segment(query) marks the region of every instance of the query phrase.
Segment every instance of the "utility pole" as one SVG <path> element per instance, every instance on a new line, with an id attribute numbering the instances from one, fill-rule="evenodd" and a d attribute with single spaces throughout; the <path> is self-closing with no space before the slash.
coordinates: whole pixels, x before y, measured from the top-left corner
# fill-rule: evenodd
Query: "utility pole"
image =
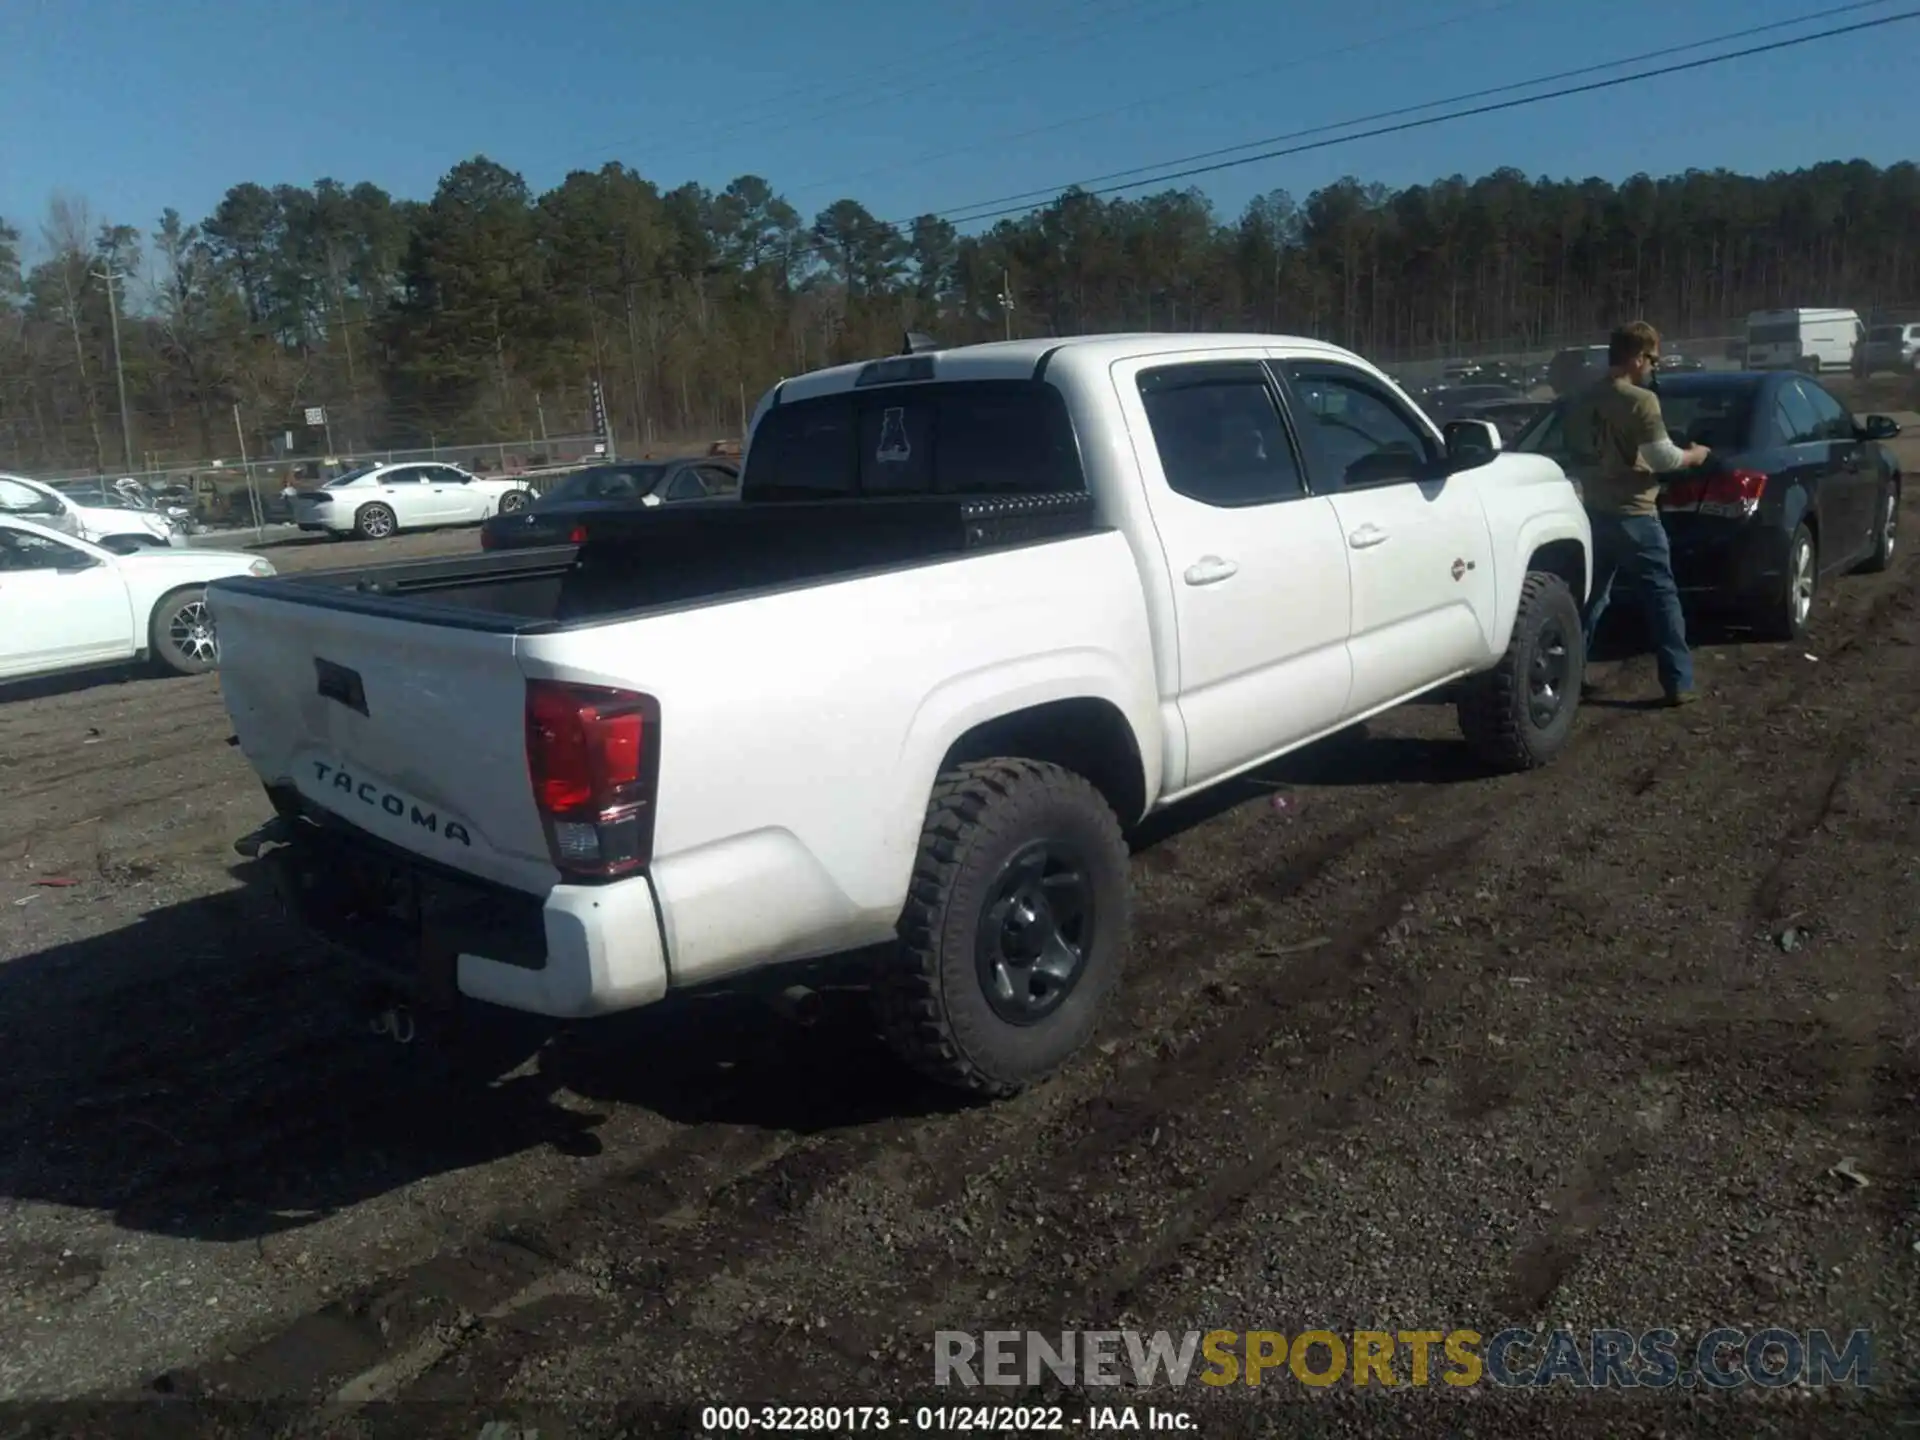
<path id="1" fill-rule="evenodd" d="M 1003 268 L 1003 284 L 998 300 L 1004 313 L 1005 325 L 1005 339 L 1012 340 L 1012 319 L 1015 306 L 1008 272 Z"/>
<path id="2" fill-rule="evenodd" d="M 109 306 L 125 464 L 129 474 L 134 472 L 133 447 L 123 368 L 118 321 L 116 284 L 121 277 L 109 261 L 104 270 L 89 272 L 105 281 Z"/>
<path id="3" fill-rule="evenodd" d="M 548 441 L 548 434 L 544 411 L 543 399 L 541 393 L 536 391 L 534 395 L 541 440 L 544 446 Z"/>
<path id="4" fill-rule="evenodd" d="M 248 490 L 255 521 L 256 539 L 263 537 L 263 516 L 255 479 L 247 458 L 244 431 L 239 403 L 233 405 L 233 414 L 240 451 L 243 473 Z"/>

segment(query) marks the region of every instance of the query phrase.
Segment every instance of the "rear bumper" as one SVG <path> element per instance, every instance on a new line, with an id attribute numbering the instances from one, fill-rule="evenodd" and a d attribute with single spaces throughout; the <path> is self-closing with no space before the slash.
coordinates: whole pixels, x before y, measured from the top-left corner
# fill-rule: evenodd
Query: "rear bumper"
<path id="1" fill-rule="evenodd" d="M 557 886 L 541 898 L 429 864 L 283 794 L 275 797 L 282 815 L 235 846 L 243 854 L 260 856 L 283 902 L 305 925 L 333 944 L 372 978 L 430 1008 L 446 1008 L 461 996 L 532 1014 L 570 1020 L 652 1004 L 666 995 L 668 977 L 658 915 L 650 881 L 644 876 L 601 886 Z"/>
<path id="2" fill-rule="evenodd" d="M 1673 573 L 1682 596 L 1706 609 L 1739 609 L 1772 597 L 1784 583 L 1788 560 L 1788 538 L 1764 524 L 1682 513 L 1662 516 L 1671 544 Z"/>

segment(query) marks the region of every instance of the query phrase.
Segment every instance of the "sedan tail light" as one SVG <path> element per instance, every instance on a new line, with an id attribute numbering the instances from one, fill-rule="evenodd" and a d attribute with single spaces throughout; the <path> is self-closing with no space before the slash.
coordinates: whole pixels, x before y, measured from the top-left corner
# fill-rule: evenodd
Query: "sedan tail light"
<path id="1" fill-rule="evenodd" d="M 1732 471 L 1690 476 L 1672 483 L 1661 492 L 1659 503 L 1661 508 L 1670 512 L 1689 512 L 1733 518 L 1746 518 L 1756 514 L 1770 478 L 1763 472 L 1739 469 Z"/>

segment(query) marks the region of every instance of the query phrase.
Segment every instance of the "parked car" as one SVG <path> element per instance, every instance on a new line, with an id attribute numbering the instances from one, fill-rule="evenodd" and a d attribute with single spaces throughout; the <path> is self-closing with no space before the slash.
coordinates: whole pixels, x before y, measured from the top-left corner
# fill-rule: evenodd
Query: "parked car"
<path id="1" fill-rule="evenodd" d="M 1434 427 L 1366 360 L 1323 342 L 1284 336 L 1090 336 L 929 350 L 787 378 L 756 407 L 737 502 L 607 516 L 586 546 L 394 564 L 215 586 L 225 697 L 241 750 L 264 782 L 279 817 L 239 846 L 279 865 L 308 922 L 365 957 L 401 993 L 466 996 L 548 1016 L 587 1016 L 644 1005 L 696 984 L 788 987 L 819 958 L 885 947 L 871 978 L 881 1027 L 903 1058 L 942 1082 L 978 1095 L 1012 1094 L 1081 1050 L 1116 988 L 1129 935 L 1127 830 L 1156 812 L 1407 699 L 1458 682 L 1457 718 L 1475 753 L 1506 771 L 1550 763 L 1567 743 L 1578 705 L 1591 529 L 1571 483 L 1549 459 L 1505 454 L 1486 423 Z M 397 877 L 437 920 L 431 935 L 381 923 L 380 886 Z"/>
<path id="2" fill-rule="evenodd" d="M 1453 419 L 1466 418 L 1480 406 L 1496 403 L 1526 402 L 1525 393 L 1513 385 L 1502 383 L 1469 383 L 1443 386 L 1428 392 L 1420 403 L 1429 415 L 1441 424 Z"/>
<path id="3" fill-rule="evenodd" d="M 535 498 L 521 480 L 507 477 L 482 477 L 451 463 L 372 463 L 347 472 L 315 488 L 295 490 L 289 499 L 295 523 L 303 530 L 379 540 L 405 530 L 481 523 L 493 515 L 525 509 Z"/>
<path id="4" fill-rule="evenodd" d="M 0 515 L 24 519 L 123 554 L 146 548 L 163 548 L 179 543 L 180 529 L 167 518 L 112 490 L 83 490 L 75 495 L 52 485 L 15 475 L 0 475 Z"/>
<path id="5" fill-rule="evenodd" d="M 0 517 L 0 678 L 13 679 L 141 659 L 175 674 L 196 675 L 216 668 L 219 649 L 204 595 L 207 582 L 227 576 L 270 577 L 275 571 L 268 560 L 245 553 L 193 548 L 150 548 L 119 555 L 76 536 L 14 517 Z"/>
<path id="6" fill-rule="evenodd" d="M 1492 423 L 1498 430 L 1504 444 L 1511 445 L 1528 424 L 1549 407 L 1550 402 L 1521 398 L 1477 402 L 1462 406 L 1449 413 L 1449 419 L 1477 419 Z"/>
<path id="7" fill-rule="evenodd" d="M 1818 585 L 1828 577 L 1853 569 L 1884 570 L 1893 555 L 1902 482 L 1897 460 L 1881 443 L 1899 434 L 1899 426 L 1887 416 L 1871 415 L 1858 422 L 1826 388 L 1810 378 L 1777 373 L 1703 372 L 1664 378 L 1659 393 L 1669 432 L 1677 444 L 1703 443 L 1714 451 L 1708 466 L 1672 478 L 1660 494 L 1661 515 L 1671 538 L 1675 574 L 1683 594 L 1699 607 L 1740 619 L 1775 639 L 1797 639 L 1805 633 Z M 1558 403 L 1516 440 L 1514 449 L 1567 461 Z"/>
<path id="8" fill-rule="evenodd" d="M 621 462 L 590 467 L 565 477 L 525 509 L 491 518 L 481 526 L 481 547 L 487 550 L 585 542 L 589 517 L 610 511 L 696 501 L 738 499 L 740 462 L 732 459 L 704 457 L 650 462 Z"/>
<path id="9" fill-rule="evenodd" d="M 1660 373 L 1691 373 L 1703 371 L 1705 367 L 1703 361 L 1675 350 L 1663 348 L 1657 368 Z"/>
<path id="10" fill-rule="evenodd" d="M 1911 371 L 1920 369 L 1920 322 L 1874 326 L 1868 330 L 1861 351 L 1859 370 L 1865 375 L 1891 371 Z"/>
<path id="11" fill-rule="evenodd" d="M 1607 344 L 1564 348 L 1553 356 L 1548 365 L 1546 382 L 1557 396 L 1568 396 L 1603 376 L 1609 368 Z"/>
<path id="12" fill-rule="evenodd" d="M 1811 375 L 1853 368 L 1866 330 L 1856 311 L 1838 308 L 1804 308 L 1753 312 L 1749 315 L 1744 365 L 1751 370 L 1794 370 Z"/>

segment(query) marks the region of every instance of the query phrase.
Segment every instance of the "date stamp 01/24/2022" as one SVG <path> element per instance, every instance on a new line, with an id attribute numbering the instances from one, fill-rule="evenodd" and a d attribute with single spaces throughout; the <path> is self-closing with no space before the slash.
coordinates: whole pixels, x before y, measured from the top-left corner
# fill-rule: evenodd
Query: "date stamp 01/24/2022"
<path id="1" fill-rule="evenodd" d="M 702 1407 L 698 1417 L 698 1433 L 714 1436 L 755 1433 L 809 1433 L 838 1435 L 898 1431 L 919 1434 L 1071 1434 L 1076 1432 L 1151 1431 L 1192 1434 L 1198 1430 L 1198 1421 L 1189 1411 L 1174 1407 L 1136 1403 L 1076 1405 L 1039 1404 L 1023 1405 L 960 1402 L 931 1405 L 718 1405 Z"/>

